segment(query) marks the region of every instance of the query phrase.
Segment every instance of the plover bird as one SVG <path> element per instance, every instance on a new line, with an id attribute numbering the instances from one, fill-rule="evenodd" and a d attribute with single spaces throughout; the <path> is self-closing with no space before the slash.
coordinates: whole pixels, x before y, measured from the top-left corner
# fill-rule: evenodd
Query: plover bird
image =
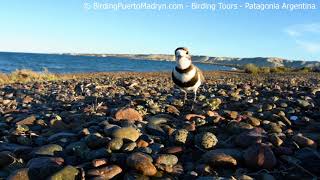
<path id="1" fill-rule="evenodd" d="M 200 86 L 204 81 L 204 77 L 200 69 L 194 65 L 192 63 L 191 56 L 190 56 L 188 48 L 182 47 L 180 47 L 175 50 L 175 55 L 176 65 L 172 72 L 172 79 L 175 85 L 177 85 L 179 88 L 184 94 L 184 104 L 187 98 L 187 92 L 191 90 L 194 94 L 193 104 L 195 101 L 196 101 L 197 93 L 197 91 Z"/>

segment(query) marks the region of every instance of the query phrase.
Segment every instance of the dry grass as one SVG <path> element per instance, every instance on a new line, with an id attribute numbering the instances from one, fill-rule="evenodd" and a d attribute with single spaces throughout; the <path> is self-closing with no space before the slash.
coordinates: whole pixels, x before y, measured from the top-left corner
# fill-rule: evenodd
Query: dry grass
<path id="1" fill-rule="evenodd" d="M 0 74 L 0 84 L 5 84 L 3 83 L 9 82 L 9 76 L 7 74 L 1 73 Z"/>
<path id="2" fill-rule="evenodd" d="M 31 70 L 25 69 L 20 69 L 22 70 L 17 70 L 9 74 L 0 73 L 0 84 L 19 83 L 24 83 L 36 81 L 52 81 L 60 79 L 58 76 L 52 73 L 51 73 L 46 69 L 45 69 L 41 72 L 36 72 Z"/>

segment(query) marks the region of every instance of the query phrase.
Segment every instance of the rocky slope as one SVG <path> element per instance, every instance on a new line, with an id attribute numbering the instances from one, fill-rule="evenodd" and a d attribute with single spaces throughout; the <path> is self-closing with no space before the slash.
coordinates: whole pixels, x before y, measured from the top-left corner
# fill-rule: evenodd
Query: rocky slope
<path id="1" fill-rule="evenodd" d="M 198 62 L 214 64 L 229 66 L 237 67 L 241 67 L 247 64 L 251 63 L 261 67 L 277 67 L 282 66 L 291 68 L 312 67 L 318 67 L 320 66 L 320 62 L 318 61 L 313 61 L 293 60 L 289 60 L 281 58 L 269 57 L 264 57 L 244 58 L 222 57 L 197 56 L 192 56 L 193 60 L 193 61 Z M 132 59 L 139 60 L 154 60 L 167 61 L 171 61 L 175 60 L 173 55 L 158 54 L 78 54 L 81 55 L 91 56 L 110 57 L 119 57 Z"/>

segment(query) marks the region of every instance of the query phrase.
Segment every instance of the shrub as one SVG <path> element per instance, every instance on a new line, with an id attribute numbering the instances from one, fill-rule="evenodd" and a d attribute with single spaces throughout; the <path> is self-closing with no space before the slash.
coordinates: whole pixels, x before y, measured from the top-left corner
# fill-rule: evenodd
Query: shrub
<path id="1" fill-rule="evenodd" d="M 246 73 L 255 74 L 259 73 L 259 67 L 255 66 L 257 65 L 252 64 L 249 64 L 245 65 L 244 69 Z"/>
<path id="2" fill-rule="evenodd" d="M 274 67 L 269 70 L 273 73 L 278 73 L 289 72 L 293 71 L 289 68 L 284 67 L 280 66 L 282 67 Z"/>
<path id="3" fill-rule="evenodd" d="M 314 72 L 315 70 L 313 68 L 309 67 L 304 67 L 298 70 L 301 72 L 306 72 L 304 73 L 310 72 Z"/>
<path id="4" fill-rule="evenodd" d="M 270 73 L 271 72 L 270 67 L 261 67 L 260 70 L 261 73 Z"/>
<path id="5" fill-rule="evenodd" d="M 252 64 L 248 64 L 244 66 L 244 71 L 247 73 L 254 74 L 263 73 L 267 74 L 268 73 L 279 73 L 296 72 L 306 73 L 311 72 L 317 72 L 317 69 L 320 73 L 320 69 L 318 69 L 312 67 L 294 68 L 282 67 L 284 66 L 276 67 L 257 67 L 256 65 Z"/>

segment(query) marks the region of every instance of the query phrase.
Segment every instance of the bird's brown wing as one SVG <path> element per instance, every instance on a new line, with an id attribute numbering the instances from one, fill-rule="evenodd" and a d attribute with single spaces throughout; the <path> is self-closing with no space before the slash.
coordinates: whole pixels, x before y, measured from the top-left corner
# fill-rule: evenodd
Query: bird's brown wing
<path id="1" fill-rule="evenodd" d="M 202 72 L 199 68 L 195 66 L 196 67 L 196 71 L 199 73 L 201 82 L 205 82 L 205 80 L 204 76 Z"/>

